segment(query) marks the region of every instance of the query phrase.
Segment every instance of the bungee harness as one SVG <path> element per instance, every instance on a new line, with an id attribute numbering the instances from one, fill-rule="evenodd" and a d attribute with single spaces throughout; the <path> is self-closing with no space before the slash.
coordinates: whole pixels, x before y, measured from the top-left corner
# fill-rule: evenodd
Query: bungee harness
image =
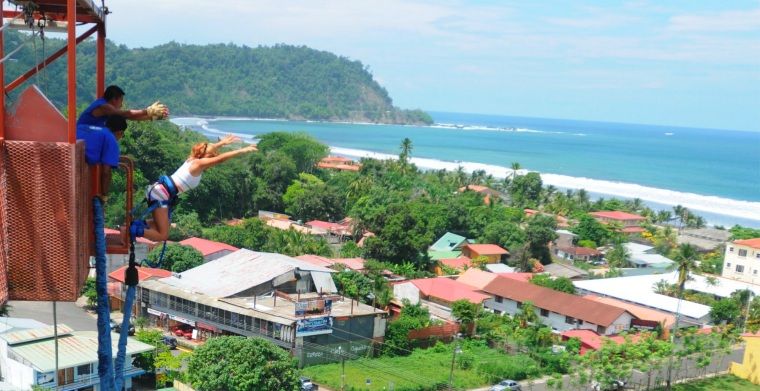
<path id="1" fill-rule="evenodd" d="M 134 257 L 134 241 L 139 237 L 143 237 L 145 229 L 150 227 L 144 217 L 159 207 L 166 206 L 169 208 L 169 221 L 170 223 L 173 210 L 179 200 L 179 190 L 170 177 L 166 175 L 161 175 L 156 183 L 161 185 L 169 192 L 169 198 L 166 200 L 161 200 L 151 199 L 151 194 L 149 191 L 143 201 L 148 207 L 141 213 L 137 215 L 138 211 L 141 207 L 142 203 L 136 206 L 130 213 L 134 218 L 129 230 L 130 240 L 130 258 Z M 166 241 L 164 241 L 160 257 L 157 263 L 152 263 L 146 259 L 141 260 L 141 265 L 144 263 L 153 268 L 157 268 L 161 266 L 166 247 Z"/>

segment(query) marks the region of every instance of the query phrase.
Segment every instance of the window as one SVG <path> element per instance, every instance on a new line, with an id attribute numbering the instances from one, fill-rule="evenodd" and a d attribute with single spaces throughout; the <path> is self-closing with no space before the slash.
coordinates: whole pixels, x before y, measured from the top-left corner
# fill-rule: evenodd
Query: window
<path id="1" fill-rule="evenodd" d="M 522 307 L 522 302 L 516 302 L 516 305 L 518 309 L 521 309 Z"/>
<path id="2" fill-rule="evenodd" d="M 546 309 L 541 309 L 540 312 L 541 316 L 546 317 L 550 316 L 549 315 L 549 311 Z"/>
<path id="3" fill-rule="evenodd" d="M 606 334 L 606 327 L 601 326 L 597 326 L 597 333 L 602 335 Z"/>
<path id="4" fill-rule="evenodd" d="M 494 314 L 499 314 L 503 313 L 499 310 L 494 310 L 494 312 L 493 310 Z"/>
<path id="5" fill-rule="evenodd" d="M 729 268 L 731 267 L 731 263 L 729 261 L 727 264 L 726 262 L 726 267 Z"/>
<path id="6" fill-rule="evenodd" d="M 569 324 L 573 324 L 575 323 L 575 319 L 572 317 L 566 316 L 565 321 L 565 323 Z"/>
<path id="7" fill-rule="evenodd" d="M 757 275 L 758 274 L 758 270 L 756 268 L 753 272 L 754 275 Z"/>
<path id="8" fill-rule="evenodd" d="M 499 296 L 495 296 L 495 302 L 499 303 L 503 303 L 503 297 Z"/>
<path id="9" fill-rule="evenodd" d="M 756 258 L 760 259 L 760 253 L 759 251 L 756 255 Z"/>
<path id="10" fill-rule="evenodd" d="M 734 248 L 733 247 L 729 247 L 729 252 L 733 252 L 734 250 Z"/>
<path id="11" fill-rule="evenodd" d="M 578 326 L 583 325 L 583 320 L 580 320 L 580 318 L 577 322 L 577 324 L 580 325 Z"/>
<path id="12" fill-rule="evenodd" d="M 738 252 L 738 256 L 742 257 L 746 257 L 747 255 L 747 250 L 745 249 L 740 249 Z"/>
<path id="13" fill-rule="evenodd" d="M 84 375 L 88 375 L 92 373 L 90 364 L 85 364 L 87 365 L 82 365 L 77 367 L 77 374 L 80 376 Z"/>
<path id="14" fill-rule="evenodd" d="M 744 269 L 744 266 L 742 265 L 736 265 L 735 271 L 738 273 L 743 273 Z"/>

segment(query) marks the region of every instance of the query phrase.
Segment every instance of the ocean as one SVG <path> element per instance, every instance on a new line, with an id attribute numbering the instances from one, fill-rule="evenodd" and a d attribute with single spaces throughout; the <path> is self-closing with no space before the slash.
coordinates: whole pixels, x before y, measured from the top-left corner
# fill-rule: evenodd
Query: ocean
<path id="1" fill-rule="evenodd" d="M 760 132 L 692 128 L 459 113 L 429 112 L 435 121 L 433 126 L 410 126 L 221 118 L 216 119 L 176 118 L 172 122 L 195 129 L 211 137 L 232 133 L 248 141 L 255 141 L 256 135 L 277 131 L 290 132 L 305 132 L 331 147 L 332 154 L 357 159 L 361 157 L 394 158 L 399 154 L 401 141 L 408 137 L 413 143 L 412 160 L 419 168 L 456 170 L 460 164 L 466 171 L 483 170 L 500 179 L 510 174 L 512 162 L 518 162 L 524 170 L 540 172 L 544 185 L 553 185 L 560 189 L 585 189 L 594 199 L 599 197 L 624 199 L 639 198 L 655 210 L 668 209 L 680 204 L 705 218 L 709 224 L 730 227 L 735 224 L 760 229 Z"/>

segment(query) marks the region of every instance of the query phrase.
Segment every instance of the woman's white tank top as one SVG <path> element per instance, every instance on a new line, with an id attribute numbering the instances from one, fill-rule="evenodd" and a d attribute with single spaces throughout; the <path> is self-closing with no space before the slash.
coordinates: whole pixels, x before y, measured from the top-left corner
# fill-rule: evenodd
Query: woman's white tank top
<path id="1" fill-rule="evenodd" d="M 195 159 L 190 159 L 185 162 L 171 177 L 174 182 L 174 184 L 178 187 L 180 192 L 185 192 L 198 186 L 201 180 L 202 174 L 197 176 L 192 176 L 189 170 L 190 165 Z"/>

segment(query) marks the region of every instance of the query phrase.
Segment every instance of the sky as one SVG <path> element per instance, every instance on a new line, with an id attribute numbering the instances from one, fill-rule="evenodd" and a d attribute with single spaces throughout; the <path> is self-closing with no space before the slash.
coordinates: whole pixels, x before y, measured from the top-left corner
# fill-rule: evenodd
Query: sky
<path id="1" fill-rule="evenodd" d="M 760 131 L 760 1 L 593 1 L 337 0 L 300 0 L 278 1 L 235 0 L 216 2 L 193 0 L 105 0 L 110 12 L 107 22 L 108 40 L 133 48 L 158 46 L 172 41 L 190 45 L 230 43 L 252 47 L 282 44 L 305 46 L 362 62 L 393 100 L 394 107 L 408 109 L 709 128 Z"/>

